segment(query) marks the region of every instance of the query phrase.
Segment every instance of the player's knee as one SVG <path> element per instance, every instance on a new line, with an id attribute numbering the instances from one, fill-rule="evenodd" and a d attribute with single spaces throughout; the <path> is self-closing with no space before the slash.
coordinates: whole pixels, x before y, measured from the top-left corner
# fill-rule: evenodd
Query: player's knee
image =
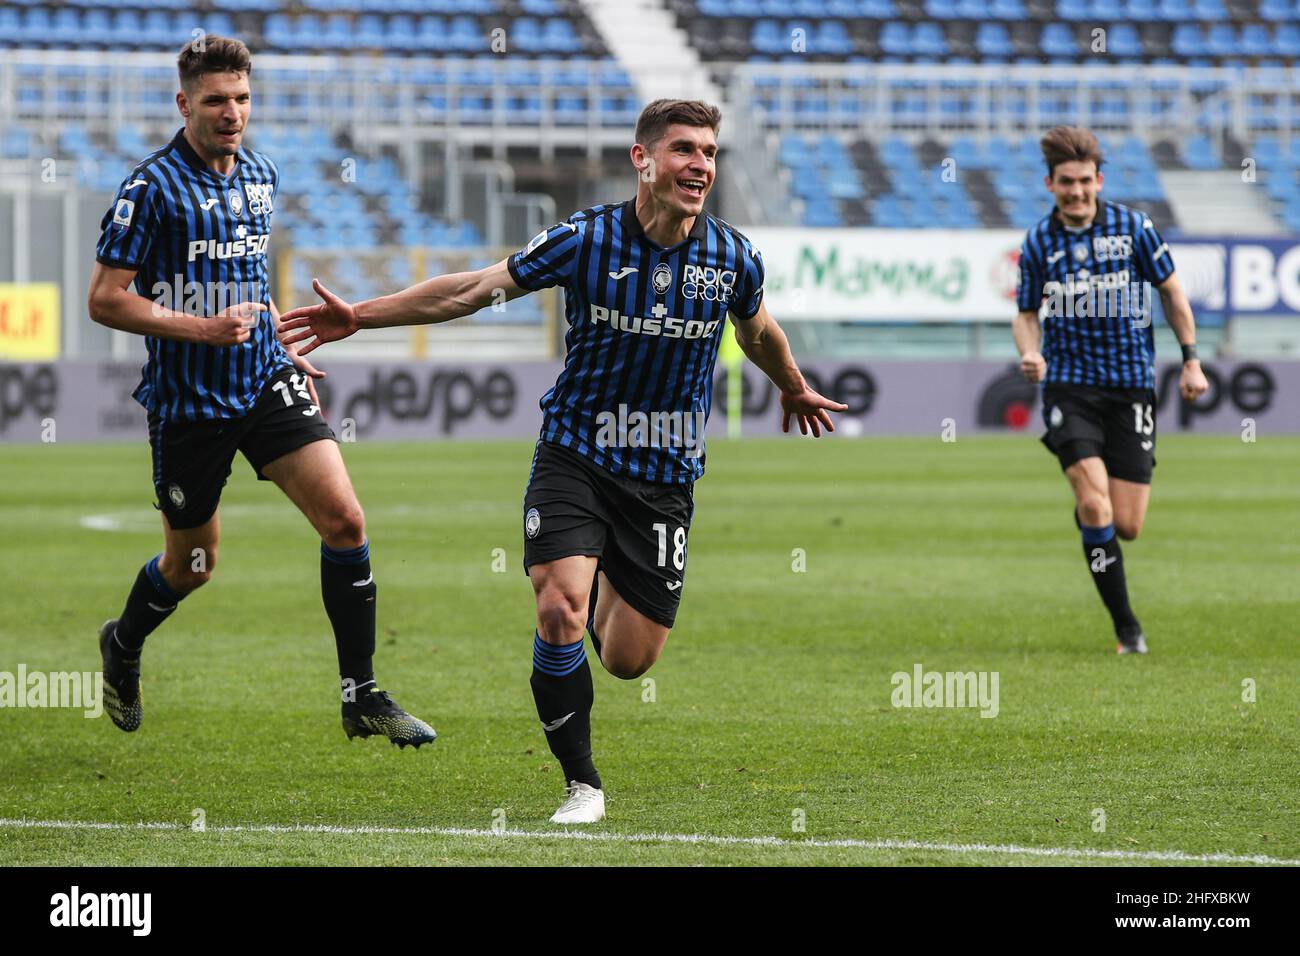
<path id="1" fill-rule="evenodd" d="M 1098 494 L 1086 494 L 1079 500 L 1078 509 L 1080 520 L 1084 525 L 1091 527 L 1102 527 L 1111 523 L 1113 516 L 1110 502 L 1106 496 Z"/>
<path id="2" fill-rule="evenodd" d="M 349 549 L 359 547 L 365 540 L 365 521 L 364 514 L 359 504 L 353 503 L 335 509 L 325 516 L 320 529 L 321 537 L 329 547 L 336 549 Z"/>
<path id="3" fill-rule="evenodd" d="M 543 640 L 551 644 L 569 644 L 581 639 L 586 623 L 586 609 L 578 606 L 577 602 L 557 588 L 544 590 L 538 595 L 537 614 Z"/>
<path id="4" fill-rule="evenodd" d="M 173 590 L 179 594 L 187 594 L 192 591 L 196 591 L 212 580 L 212 572 L 217 562 L 210 561 L 202 564 L 195 563 L 187 564 L 183 563 L 169 571 L 162 571 L 162 575 Z"/>
<path id="5" fill-rule="evenodd" d="M 649 670 L 655 661 L 651 658 L 642 657 L 622 657 L 618 655 L 603 654 L 602 663 L 607 671 L 611 675 L 623 680 L 632 680 L 638 678 Z"/>
<path id="6" fill-rule="evenodd" d="M 1123 540 L 1129 541 L 1134 540 L 1140 535 L 1143 523 L 1142 519 L 1124 519 L 1116 518 L 1115 525 L 1116 534 Z"/>
<path id="7" fill-rule="evenodd" d="M 196 548 L 190 558 L 182 558 L 172 561 L 165 557 L 160 563 L 160 569 L 169 586 L 179 594 L 184 595 L 196 590 L 210 581 L 216 566 L 216 550 Z"/>

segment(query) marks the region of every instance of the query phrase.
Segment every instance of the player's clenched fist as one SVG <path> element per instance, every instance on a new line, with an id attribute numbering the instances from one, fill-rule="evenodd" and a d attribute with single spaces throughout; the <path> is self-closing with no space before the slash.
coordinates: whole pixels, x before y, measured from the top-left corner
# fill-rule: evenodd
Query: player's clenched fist
<path id="1" fill-rule="evenodd" d="M 255 302 L 241 302 L 227 308 L 214 317 L 205 320 L 201 326 L 203 344 L 215 346 L 228 346 L 242 344 L 250 338 L 251 332 L 257 325 L 260 318 L 260 313 L 267 311 L 267 305 Z"/>
<path id="2" fill-rule="evenodd" d="M 1028 382 L 1035 383 L 1042 381 L 1046 373 L 1046 363 L 1041 353 L 1034 351 L 1023 353 L 1021 360 L 1021 370 Z"/>

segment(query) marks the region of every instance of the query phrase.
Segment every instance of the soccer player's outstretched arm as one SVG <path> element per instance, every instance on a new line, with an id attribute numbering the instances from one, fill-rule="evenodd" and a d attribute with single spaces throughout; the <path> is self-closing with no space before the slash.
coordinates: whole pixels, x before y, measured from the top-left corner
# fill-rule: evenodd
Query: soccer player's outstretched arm
<path id="1" fill-rule="evenodd" d="M 1208 383 L 1195 352 L 1196 333 L 1194 319 L 1190 304 L 1176 273 L 1172 273 L 1157 286 L 1166 319 L 1184 350 L 1185 357 L 1180 378 L 1180 392 L 1183 398 L 1190 401 L 1196 399 L 1208 389 Z"/>
<path id="2" fill-rule="evenodd" d="M 192 342 L 214 346 L 238 345 L 248 340 L 261 312 L 267 308 L 259 302 L 243 302 L 230 306 L 214 317 L 191 315 L 171 310 L 134 292 L 129 288 L 138 270 L 108 266 L 97 261 L 91 276 L 88 299 L 89 315 L 95 322 L 117 330 L 164 339 Z"/>
<path id="3" fill-rule="evenodd" d="M 801 434 L 808 434 L 810 429 L 815 437 L 820 437 L 823 426 L 829 433 L 835 430 L 827 411 L 845 412 L 849 406 L 829 400 L 808 386 L 793 357 L 785 334 L 767 311 L 765 304 L 760 304 L 757 312 L 749 319 L 734 320 L 736 338 L 744 354 L 780 389 L 783 414 L 782 429 L 788 433 L 791 416 L 796 416 Z"/>
<path id="4" fill-rule="evenodd" d="M 279 328 L 286 347 L 295 345 L 299 355 L 305 355 L 324 343 L 342 339 L 362 329 L 422 324 L 437 324 L 470 315 L 496 302 L 518 298 L 529 291 L 519 287 L 510 274 L 506 259 L 482 270 L 438 276 L 390 295 L 351 304 L 334 295 L 318 280 L 313 280 L 313 287 L 323 300 L 321 304 L 297 308 L 283 314 Z"/>

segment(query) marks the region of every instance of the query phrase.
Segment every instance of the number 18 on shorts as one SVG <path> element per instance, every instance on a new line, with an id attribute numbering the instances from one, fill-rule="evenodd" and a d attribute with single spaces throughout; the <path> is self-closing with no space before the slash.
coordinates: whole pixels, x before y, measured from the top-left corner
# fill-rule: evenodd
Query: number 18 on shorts
<path id="1" fill-rule="evenodd" d="M 687 541 L 693 509 L 693 486 L 689 484 L 661 484 L 614 474 L 563 446 L 542 442 L 538 448 L 524 502 L 524 568 L 574 555 L 594 556 L 615 590 L 634 609 L 665 627 L 673 627 L 684 583 L 687 557 Z"/>

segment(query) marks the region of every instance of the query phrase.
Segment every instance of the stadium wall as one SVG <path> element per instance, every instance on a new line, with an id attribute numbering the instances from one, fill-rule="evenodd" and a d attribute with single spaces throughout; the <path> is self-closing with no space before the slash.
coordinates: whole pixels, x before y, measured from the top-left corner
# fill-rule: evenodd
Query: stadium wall
<path id="1" fill-rule="evenodd" d="M 509 363 L 338 363 L 327 364 L 329 377 L 318 384 L 327 416 L 343 440 L 532 439 L 540 427 L 539 397 L 552 385 L 561 367 L 559 362 Z M 1024 382 L 1014 363 L 901 361 L 897 362 L 810 362 L 803 371 L 816 389 L 850 406 L 836 433 L 842 436 L 971 434 L 1041 430 L 1038 389 Z M 139 379 L 139 364 L 65 360 L 56 362 L 0 364 L 0 443 L 145 441 L 145 414 L 130 396 Z M 1252 421 L 1254 435 L 1300 434 L 1300 362 L 1206 362 L 1210 391 L 1192 406 L 1178 400 L 1178 364 L 1161 363 L 1156 377 L 1160 431 L 1241 434 Z M 757 370 L 747 364 L 742 371 L 742 423 L 745 436 L 777 435 L 780 429 L 780 410 L 775 390 Z M 712 436 L 726 435 L 727 371 L 720 368 L 716 377 Z"/>

